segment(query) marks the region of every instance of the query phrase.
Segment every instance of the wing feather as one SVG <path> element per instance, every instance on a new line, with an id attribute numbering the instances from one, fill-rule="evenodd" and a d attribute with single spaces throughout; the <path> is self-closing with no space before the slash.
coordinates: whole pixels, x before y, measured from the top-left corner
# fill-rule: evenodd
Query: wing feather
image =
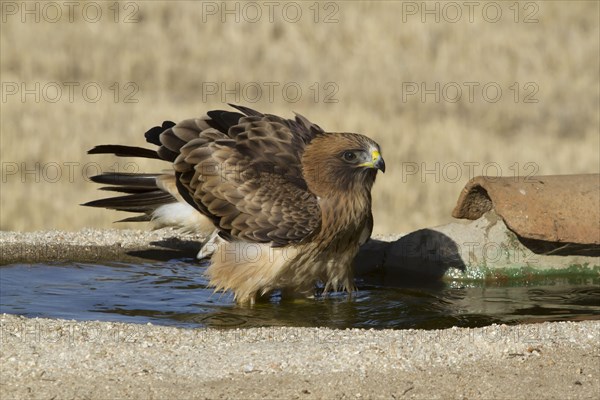
<path id="1" fill-rule="evenodd" d="M 270 242 L 277 247 L 303 240 L 320 227 L 320 212 L 316 196 L 308 191 L 302 172 L 301 158 L 306 144 L 317 134 L 323 133 L 321 129 L 298 114 L 295 120 L 289 120 L 268 114 L 263 114 L 241 106 L 232 106 L 243 113 L 218 110 L 208 112 L 207 117 L 183 121 L 163 131 L 160 135 L 161 148 L 158 153 L 172 159 L 178 182 L 178 188 L 184 198 L 205 215 L 229 237 L 256 242 Z"/>

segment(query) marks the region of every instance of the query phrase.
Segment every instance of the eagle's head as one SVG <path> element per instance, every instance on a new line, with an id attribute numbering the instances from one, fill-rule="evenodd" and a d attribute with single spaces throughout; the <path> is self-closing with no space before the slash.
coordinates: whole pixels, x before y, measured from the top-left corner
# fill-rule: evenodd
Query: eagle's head
<path id="1" fill-rule="evenodd" d="M 380 147 L 375 141 L 361 134 L 349 133 L 325 133 L 317 136 L 307 145 L 302 158 L 303 174 L 309 188 L 316 196 L 327 197 L 335 193 L 362 190 L 370 191 L 375 179 L 378 169 L 385 173 L 385 163 L 382 157 Z"/>

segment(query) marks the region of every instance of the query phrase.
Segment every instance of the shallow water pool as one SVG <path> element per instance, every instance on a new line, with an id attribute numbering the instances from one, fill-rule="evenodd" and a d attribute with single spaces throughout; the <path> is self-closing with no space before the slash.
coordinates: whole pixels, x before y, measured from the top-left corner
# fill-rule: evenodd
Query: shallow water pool
<path id="1" fill-rule="evenodd" d="M 391 285 L 381 278 L 357 281 L 358 289 L 350 298 L 347 294 L 337 293 L 316 299 L 298 300 L 283 300 L 276 294 L 252 307 L 235 305 L 230 294 L 213 293 L 203 276 L 206 266 L 192 260 L 173 260 L 145 264 L 107 263 L 101 265 L 79 263 L 61 264 L 14 264 L 0 267 L 0 312 L 29 316 L 82 320 L 97 320 L 193 327 L 314 326 L 337 328 L 412 328 L 435 329 L 453 327 L 476 327 L 499 323 L 510 324 L 565 320 L 600 319 L 600 278 L 585 276 L 538 278 L 534 282 L 516 279 L 506 283 L 462 282 L 404 283 Z"/>

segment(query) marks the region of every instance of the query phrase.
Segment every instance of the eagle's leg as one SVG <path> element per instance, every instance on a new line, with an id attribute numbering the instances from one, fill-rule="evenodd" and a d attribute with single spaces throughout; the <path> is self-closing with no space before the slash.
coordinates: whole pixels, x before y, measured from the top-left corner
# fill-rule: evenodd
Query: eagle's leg
<path id="1" fill-rule="evenodd" d="M 201 243 L 201 247 L 197 255 L 197 260 L 201 260 L 210 258 L 214 253 L 219 245 L 223 240 L 218 234 L 218 230 L 216 229 Z"/>

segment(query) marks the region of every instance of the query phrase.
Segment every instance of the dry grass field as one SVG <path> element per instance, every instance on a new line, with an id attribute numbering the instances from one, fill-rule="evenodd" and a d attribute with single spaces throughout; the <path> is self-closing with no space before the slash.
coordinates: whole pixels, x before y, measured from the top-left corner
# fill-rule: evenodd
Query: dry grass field
<path id="1" fill-rule="evenodd" d="M 101 195 L 87 177 L 105 170 L 158 170 L 167 164 L 86 155 L 86 151 L 97 143 L 144 144 L 144 130 L 166 119 L 178 121 L 231 102 L 290 117 L 295 110 L 328 130 L 361 132 L 381 143 L 388 171 L 378 178 L 374 192 L 375 233 L 403 232 L 447 222 L 458 195 L 470 175 L 530 175 L 600 172 L 599 2 L 595 1 L 477 2 L 470 7 L 462 2 L 278 2 L 266 3 L 172 1 L 76 2 L 70 7 L 61 2 L 1 2 L 1 143 L 0 230 L 25 231 L 115 226 L 111 222 L 125 215 L 78 206 Z"/>

